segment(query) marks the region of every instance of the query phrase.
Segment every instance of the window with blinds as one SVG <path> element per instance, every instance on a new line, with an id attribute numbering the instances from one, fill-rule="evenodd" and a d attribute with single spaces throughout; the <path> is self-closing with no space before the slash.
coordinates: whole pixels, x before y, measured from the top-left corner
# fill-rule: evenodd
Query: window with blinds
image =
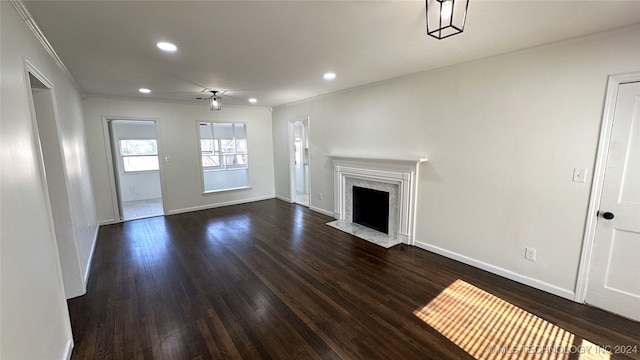
<path id="1" fill-rule="evenodd" d="M 249 187 L 248 146 L 246 132 L 246 123 L 229 123 L 199 122 L 199 129 L 201 164 L 203 176 L 203 189 L 205 193 L 245 188 Z"/>

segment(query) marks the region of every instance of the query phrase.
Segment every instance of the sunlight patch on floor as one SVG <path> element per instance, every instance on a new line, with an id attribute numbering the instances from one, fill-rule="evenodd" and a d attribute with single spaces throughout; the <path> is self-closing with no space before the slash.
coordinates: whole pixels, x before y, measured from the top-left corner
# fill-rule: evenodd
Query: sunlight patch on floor
<path id="1" fill-rule="evenodd" d="M 477 359 L 538 359 L 542 360 L 563 359 L 610 359 L 610 355 L 605 349 L 577 336 L 572 333 L 470 284 L 461 280 L 457 280 L 425 306 L 415 311 L 414 314 L 458 346 Z"/>

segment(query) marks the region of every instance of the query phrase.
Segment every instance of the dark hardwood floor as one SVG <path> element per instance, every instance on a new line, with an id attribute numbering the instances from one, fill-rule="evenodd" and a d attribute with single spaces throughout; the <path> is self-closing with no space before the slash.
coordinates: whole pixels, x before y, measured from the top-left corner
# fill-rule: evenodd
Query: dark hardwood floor
<path id="1" fill-rule="evenodd" d="M 603 347 L 640 346 L 640 323 L 629 321 L 600 310 L 571 302 L 414 247 L 399 246 L 386 250 L 325 225 L 331 218 L 276 199 L 164 217 L 151 218 L 101 227 L 86 295 L 68 300 L 75 343 L 72 359 L 422 359 L 525 358 L 523 349 L 486 350 L 486 344 L 501 346 L 500 341 L 517 334 L 508 334 L 506 322 L 528 322 L 519 328 L 517 336 L 533 344 L 561 332 L 574 346 L 585 340 Z M 566 352 L 548 357 L 533 356 L 529 358 L 578 359 L 580 354 Z M 628 354 L 610 354 L 610 358 L 640 358 L 640 353 Z M 446 306 L 448 299 L 457 301 L 457 308 Z M 489 310 L 497 304 L 508 310 Z M 478 318 L 472 325 L 463 322 L 471 318 Z M 440 323 L 429 322 L 437 314 Z M 522 337 L 522 331 L 534 334 Z"/>

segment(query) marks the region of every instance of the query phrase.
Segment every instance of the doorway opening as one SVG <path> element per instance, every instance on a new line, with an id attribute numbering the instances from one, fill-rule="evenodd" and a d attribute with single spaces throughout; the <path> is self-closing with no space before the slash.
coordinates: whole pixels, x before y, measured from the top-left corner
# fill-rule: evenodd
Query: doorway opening
<path id="1" fill-rule="evenodd" d="M 293 145 L 290 149 L 291 154 L 290 158 L 291 188 L 291 198 L 292 202 L 308 207 L 310 206 L 310 202 L 309 155 L 309 141 L 308 118 L 294 121 L 289 123 L 290 131 L 290 139 L 289 143 Z"/>
<path id="2" fill-rule="evenodd" d="M 115 193 L 118 213 L 116 218 L 121 221 L 131 220 L 164 215 L 164 208 L 160 170 L 157 130 L 156 122 L 152 120 L 137 120 L 113 119 L 108 121 L 108 131 L 110 139 L 113 171 L 115 187 Z"/>
<path id="3" fill-rule="evenodd" d="M 30 96 L 35 134 L 42 168 L 43 185 L 51 214 L 52 233 L 55 238 L 65 295 L 68 299 L 85 293 L 85 286 L 84 277 L 78 256 L 78 252 L 75 235 L 73 229 L 65 162 L 57 122 L 53 86 L 37 69 L 28 62 L 26 64 L 31 96 Z"/>

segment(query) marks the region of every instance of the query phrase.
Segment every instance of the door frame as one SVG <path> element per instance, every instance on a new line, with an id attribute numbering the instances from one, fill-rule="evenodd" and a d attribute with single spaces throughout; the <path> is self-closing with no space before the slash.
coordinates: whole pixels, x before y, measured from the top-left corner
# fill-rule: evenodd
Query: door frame
<path id="1" fill-rule="evenodd" d="M 114 219 L 113 217 L 113 223 L 119 223 L 125 221 L 120 212 L 120 207 L 115 170 L 114 153 L 114 147 L 110 129 L 110 122 L 114 120 L 145 121 L 150 121 L 155 124 L 157 147 L 158 153 L 160 185 L 163 208 L 163 215 L 167 215 L 166 194 L 165 185 L 164 166 L 165 160 L 161 142 L 161 127 L 158 119 L 150 117 L 111 116 L 102 116 L 103 133 L 105 144 L 105 150 L 108 166 L 107 166 L 109 185 L 111 195 Z"/>
<path id="2" fill-rule="evenodd" d="M 607 158 L 609 150 L 612 126 L 615 112 L 615 106 L 617 98 L 619 85 L 626 83 L 636 82 L 640 81 L 640 72 L 611 75 L 608 78 L 605 101 L 599 138 L 588 209 L 576 284 L 574 300 L 579 303 L 584 303 L 586 298 L 588 282 L 588 275 L 590 268 L 598 220 L 597 215 L 600 205 L 604 182 Z"/>
<path id="3" fill-rule="evenodd" d="M 295 169 L 294 144 L 295 138 L 294 129 L 296 121 L 305 123 L 307 142 L 309 142 L 310 132 L 310 116 L 299 116 L 288 121 L 288 135 L 287 140 L 288 144 L 289 170 L 289 183 L 290 187 L 289 196 L 290 203 L 295 203 L 296 197 L 296 182 Z M 309 189 L 309 208 L 311 208 L 311 155 L 309 161 L 308 181 Z"/>
<path id="4" fill-rule="evenodd" d="M 34 157 L 41 182 L 49 233 L 51 237 L 51 246 L 56 256 L 55 263 L 58 280 L 62 286 L 57 287 L 64 300 L 77 296 L 83 295 L 86 290 L 87 273 L 83 272 L 79 264 L 67 263 L 69 270 L 66 277 L 63 268 L 63 259 L 77 259 L 76 245 L 76 239 L 72 231 L 71 247 L 65 245 L 64 240 L 57 236 L 56 229 L 56 222 L 54 218 L 54 207 L 49 189 L 49 184 L 52 175 L 47 173 L 42 142 L 42 134 L 38 119 L 34 97 L 32 92 L 33 88 L 30 78 L 32 76 L 44 85 L 50 96 L 52 113 L 51 119 L 56 130 L 56 141 L 60 147 L 60 153 L 56 154 L 64 161 L 64 154 L 63 154 L 55 87 L 45 74 L 38 69 L 31 61 L 23 56 L 23 63 L 29 110 L 31 117 Z M 69 206 L 67 168 L 63 166 L 62 171 L 66 205 Z M 64 330 L 72 338 L 71 328 L 69 327 Z M 65 316 L 68 322 L 68 312 Z"/>

